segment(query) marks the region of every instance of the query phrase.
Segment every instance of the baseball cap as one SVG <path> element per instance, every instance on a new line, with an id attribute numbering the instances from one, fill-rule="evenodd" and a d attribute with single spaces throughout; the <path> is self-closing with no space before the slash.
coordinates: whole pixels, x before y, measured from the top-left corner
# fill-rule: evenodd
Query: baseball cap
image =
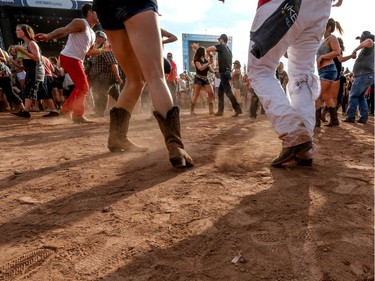
<path id="1" fill-rule="evenodd" d="M 226 34 L 221 34 L 219 38 L 218 37 L 218 42 L 221 38 L 226 44 L 228 42 L 228 38 Z"/>
<path id="2" fill-rule="evenodd" d="M 356 37 L 357 41 L 359 39 L 363 39 L 372 38 L 370 39 L 374 40 L 374 35 L 370 33 L 372 32 L 367 31 L 363 31 L 361 35 L 362 36 L 358 36 Z"/>
<path id="3" fill-rule="evenodd" d="M 107 39 L 107 34 L 106 36 L 105 32 L 101 31 L 96 31 L 95 33 L 98 38 L 98 36 L 106 39 Z"/>

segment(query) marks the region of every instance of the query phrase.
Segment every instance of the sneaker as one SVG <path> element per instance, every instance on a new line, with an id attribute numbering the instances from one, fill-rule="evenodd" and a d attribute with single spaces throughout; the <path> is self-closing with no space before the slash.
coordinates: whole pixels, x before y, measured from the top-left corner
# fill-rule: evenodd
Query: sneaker
<path id="1" fill-rule="evenodd" d="M 31 116 L 29 112 L 24 110 L 19 110 L 21 111 L 14 113 L 10 113 L 13 114 L 15 116 L 23 118 L 30 118 L 30 116 Z"/>
<path id="2" fill-rule="evenodd" d="M 85 117 L 81 116 L 83 117 L 73 117 L 72 119 L 73 123 L 95 123 L 94 121 L 90 120 Z"/>
<path id="3" fill-rule="evenodd" d="M 353 123 L 355 123 L 355 119 L 351 119 L 347 117 L 346 118 L 342 120 L 342 122 Z"/>
<path id="4" fill-rule="evenodd" d="M 366 121 L 362 119 L 357 119 L 356 122 L 364 124 L 367 123 L 367 119 Z"/>
<path id="5" fill-rule="evenodd" d="M 42 116 L 43 117 L 49 118 L 52 117 L 58 117 L 60 114 L 58 112 L 54 111 L 50 111 L 49 113 Z"/>

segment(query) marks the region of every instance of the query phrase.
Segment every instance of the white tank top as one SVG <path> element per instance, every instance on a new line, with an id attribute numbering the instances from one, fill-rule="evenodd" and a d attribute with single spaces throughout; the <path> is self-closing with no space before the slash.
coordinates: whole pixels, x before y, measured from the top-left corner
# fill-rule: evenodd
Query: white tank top
<path id="1" fill-rule="evenodd" d="M 95 42 L 95 33 L 94 33 L 86 19 L 83 19 L 84 22 L 86 26 L 85 30 L 81 32 L 73 33 L 69 34 L 67 42 L 65 47 L 61 52 L 62 55 L 73 58 L 79 60 L 83 62 L 84 58 L 85 58 L 86 54 L 90 48 Z"/>

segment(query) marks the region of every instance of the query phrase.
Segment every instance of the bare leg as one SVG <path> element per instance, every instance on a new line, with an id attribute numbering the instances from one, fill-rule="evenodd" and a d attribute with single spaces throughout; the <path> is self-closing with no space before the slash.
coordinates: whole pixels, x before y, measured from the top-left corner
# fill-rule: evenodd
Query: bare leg
<path id="1" fill-rule="evenodd" d="M 165 118 L 168 111 L 172 108 L 173 104 L 171 96 L 164 78 L 163 62 L 161 38 L 158 16 L 154 11 L 148 11 L 139 14 L 131 18 L 124 23 L 127 30 L 115 31 L 108 31 L 107 34 L 112 45 L 115 55 L 128 78 L 130 78 L 126 84 L 131 84 L 137 81 L 139 82 L 132 87 L 137 87 L 137 92 L 141 84 L 139 81 L 142 72 L 145 81 L 148 85 L 154 109 L 160 113 Z M 135 100 L 138 100 L 138 94 L 130 93 L 130 89 L 126 85 L 123 92 L 126 97 L 134 102 L 134 96 L 132 99 L 129 95 L 137 95 Z M 124 106 L 135 106 L 133 105 L 125 102 Z M 151 52 L 149 46 L 154 46 Z M 138 78 L 133 77 L 135 72 Z M 120 37 L 115 36 L 120 34 Z"/>

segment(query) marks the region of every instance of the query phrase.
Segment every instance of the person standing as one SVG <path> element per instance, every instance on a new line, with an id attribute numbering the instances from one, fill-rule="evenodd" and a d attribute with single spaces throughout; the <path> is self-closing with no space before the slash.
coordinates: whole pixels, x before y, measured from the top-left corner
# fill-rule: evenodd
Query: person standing
<path id="1" fill-rule="evenodd" d="M 12 75 L 11 71 L 7 65 L 2 61 L 0 59 L 0 87 L 5 95 L 11 109 L 16 108 L 20 110 L 24 109 L 24 106 L 22 101 L 20 97 L 15 93 L 13 88 L 12 85 L 12 79 L 11 75 Z"/>
<path id="2" fill-rule="evenodd" d="M 110 50 L 104 48 L 98 49 L 93 48 L 95 40 L 95 34 L 92 28 L 99 23 L 97 15 L 92 9 L 92 4 L 84 4 L 81 9 L 84 18 L 79 18 L 73 19 L 67 26 L 56 29 L 48 34 L 40 33 L 36 35 L 36 39 L 40 41 L 48 41 L 57 38 L 68 37 L 65 47 L 61 52 L 60 57 L 61 65 L 71 78 L 75 86 L 73 91 L 63 105 L 61 111 L 63 115 L 72 113 L 72 119 L 74 123 L 93 123 L 84 116 L 85 110 L 86 97 L 89 91 L 89 84 L 84 69 L 83 62 L 86 55 L 96 55 Z"/>
<path id="3" fill-rule="evenodd" d="M 343 30 L 340 24 L 332 18 L 330 18 L 327 23 L 324 35 L 324 39 L 321 44 L 317 52 L 317 64 L 321 87 L 321 97 L 325 104 L 330 115 L 330 122 L 324 126 L 330 127 L 339 125 L 339 121 L 337 117 L 337 110 L 336 105 L 337 103 L 334 99 L 333 92 L 335 81 L 339 74 L 334 61 L 341 53 L 340 45 L 338 40 L 335 35 L 331 34 L 335 31 L 336 27 L 341 35 Z M 316 127 L 320 127 L 320 122 L 322 118 L 321 110 L 322 104 L 320 98 L 316 102 Z"/>
<path id="4" fill-rule="evenodd" d="M 233 92 L 235 96 L 237 101 L 243 106 L 243 103 L 241 99 L 242 78 L 241 65 L 241 64 L 238 60 L 235 60 L 234 64 L 233 62 L 232 78 L 232 80 Z"/>
<path id="5" fill-rule="evenodd" d="M 169 52 L 167 55 L 167 59 L 171 65 L 171 70 L 167 77 L 167 83 L 170 93 L 171 93 L 174 105 L 177 105 L 177 91 L 178 77 L 177 66 L 173 59 L 173 57 L 172 53 Z"/>
<path id="6" fill-rule="evenodd" d="M 146 82 L 147 83 L 154 108 L 154 115 L 157 120 L 169 153 L 169 160 L 174 168 L 185 168 L 193 166 L 193 160 L 186 151 L 182 142 L 178 107 L 173 105 L 172 98 L 164 78 L 161 33 L 158 17 L 158 6 L 156 0 L 118 1 L 113 1 L 109 6 L 107 0 L 93 0 L 93 8 L 98 14 L 101 24 L 107 35 L 112 47 L 113 52 L 126 76 L 126 82 L 115 107 L 110 110 L 110 123 L 108 143 L 108 149 L 112 152 L 146 151 L 147 148 L 136 145 L 127 137 L 131 115 Z"/>
<path id="7" fill-rule="evenodd" d="M 319 81 L 315 74 L 315 55 L 330 14 L 332 2 L 331 0 L 301 1 L 290 1 L 287 13 L 284 9 L 283 0 L 259 0 L 255 17 L 251 27 L 248 62 L 250 82 L 259 98 L 274 129 L 282 141 L 282 149 L 278 156 L 272 160 L 271 165 L 276 167 L 296 159 L 299 165 L 312 165 L 313 155 L 313 140 L 315 121 L 315 101 L 319 95 Z M 288 53 L 288 70 L 289 78 L 288 89 L 290 96 L 290 102 L 275 75 L 280 59 L 286 53 Z M 337 0 L 335 6 L 340 6 L 344 0 Z M 271 15 L 279 15 L 279 17 L 271 17 Z"/>
<path id="8" fill-rule="evenodd" d="M 222 34 L 218 39 L 219 43 L 218 45 L 207 47 L 206 52 L 211 59 L 212 52 L 217 52 L 218 54 L 219 67 L 220 79 L 220 85 L 218 91 L 218 110 L 215 114 L 215 116 L 223 116 L 224 112 L 224 92 L 231 102 L 233 108 L 236 113 L 232 116 L 235 117 L 243 113 L 241 107 L 233 93 L 230 83 L 232 77 L 231 73 L 232 65 L 232 53 L 227 45 L 228 41 L 228 38 L 226 34 Z"/>
<path id="9" fill-rule="evenodd" d="M 112 51 L 99 54 L 90 58 L 90 71 L 88 75 L 94 98 L 94 113 L 91 117 L 103 117 L 107 104 L 109 94 L 116 102 L 119 96 L 120 86 L 123 82 L 120 76 L 117 60 L 116 60 Z M 108 43 L 106 34 L 102 31 L 96 31 L 96 48 L 102 48 Z"/>
<path id="10" fill-rule="evenodd" d="M 349 105 L 346 114 L 346 118 L 342 121 L 345 122 L 353 123 L 356 121 L 359 123 L 366 123 L 368 119 L 368 107 L 365 96 L 367 91 L 372 84 L 374 84 L 374 35 L 368 31 L 364 31 L 361 36 L 355 39 L 360 39 L 360 44 L 355 48 L 353 52 L 353 56 L 356 60 L 353 67 L 354 81 L 351 88 L 349 95 Z M 355 115 L 357 110 L 357 106 L 359 106 L 360 118 L 357 120 L 355 120 Z M 357 51 L 361 50 L 361 51 L 357 58 Z"/>

